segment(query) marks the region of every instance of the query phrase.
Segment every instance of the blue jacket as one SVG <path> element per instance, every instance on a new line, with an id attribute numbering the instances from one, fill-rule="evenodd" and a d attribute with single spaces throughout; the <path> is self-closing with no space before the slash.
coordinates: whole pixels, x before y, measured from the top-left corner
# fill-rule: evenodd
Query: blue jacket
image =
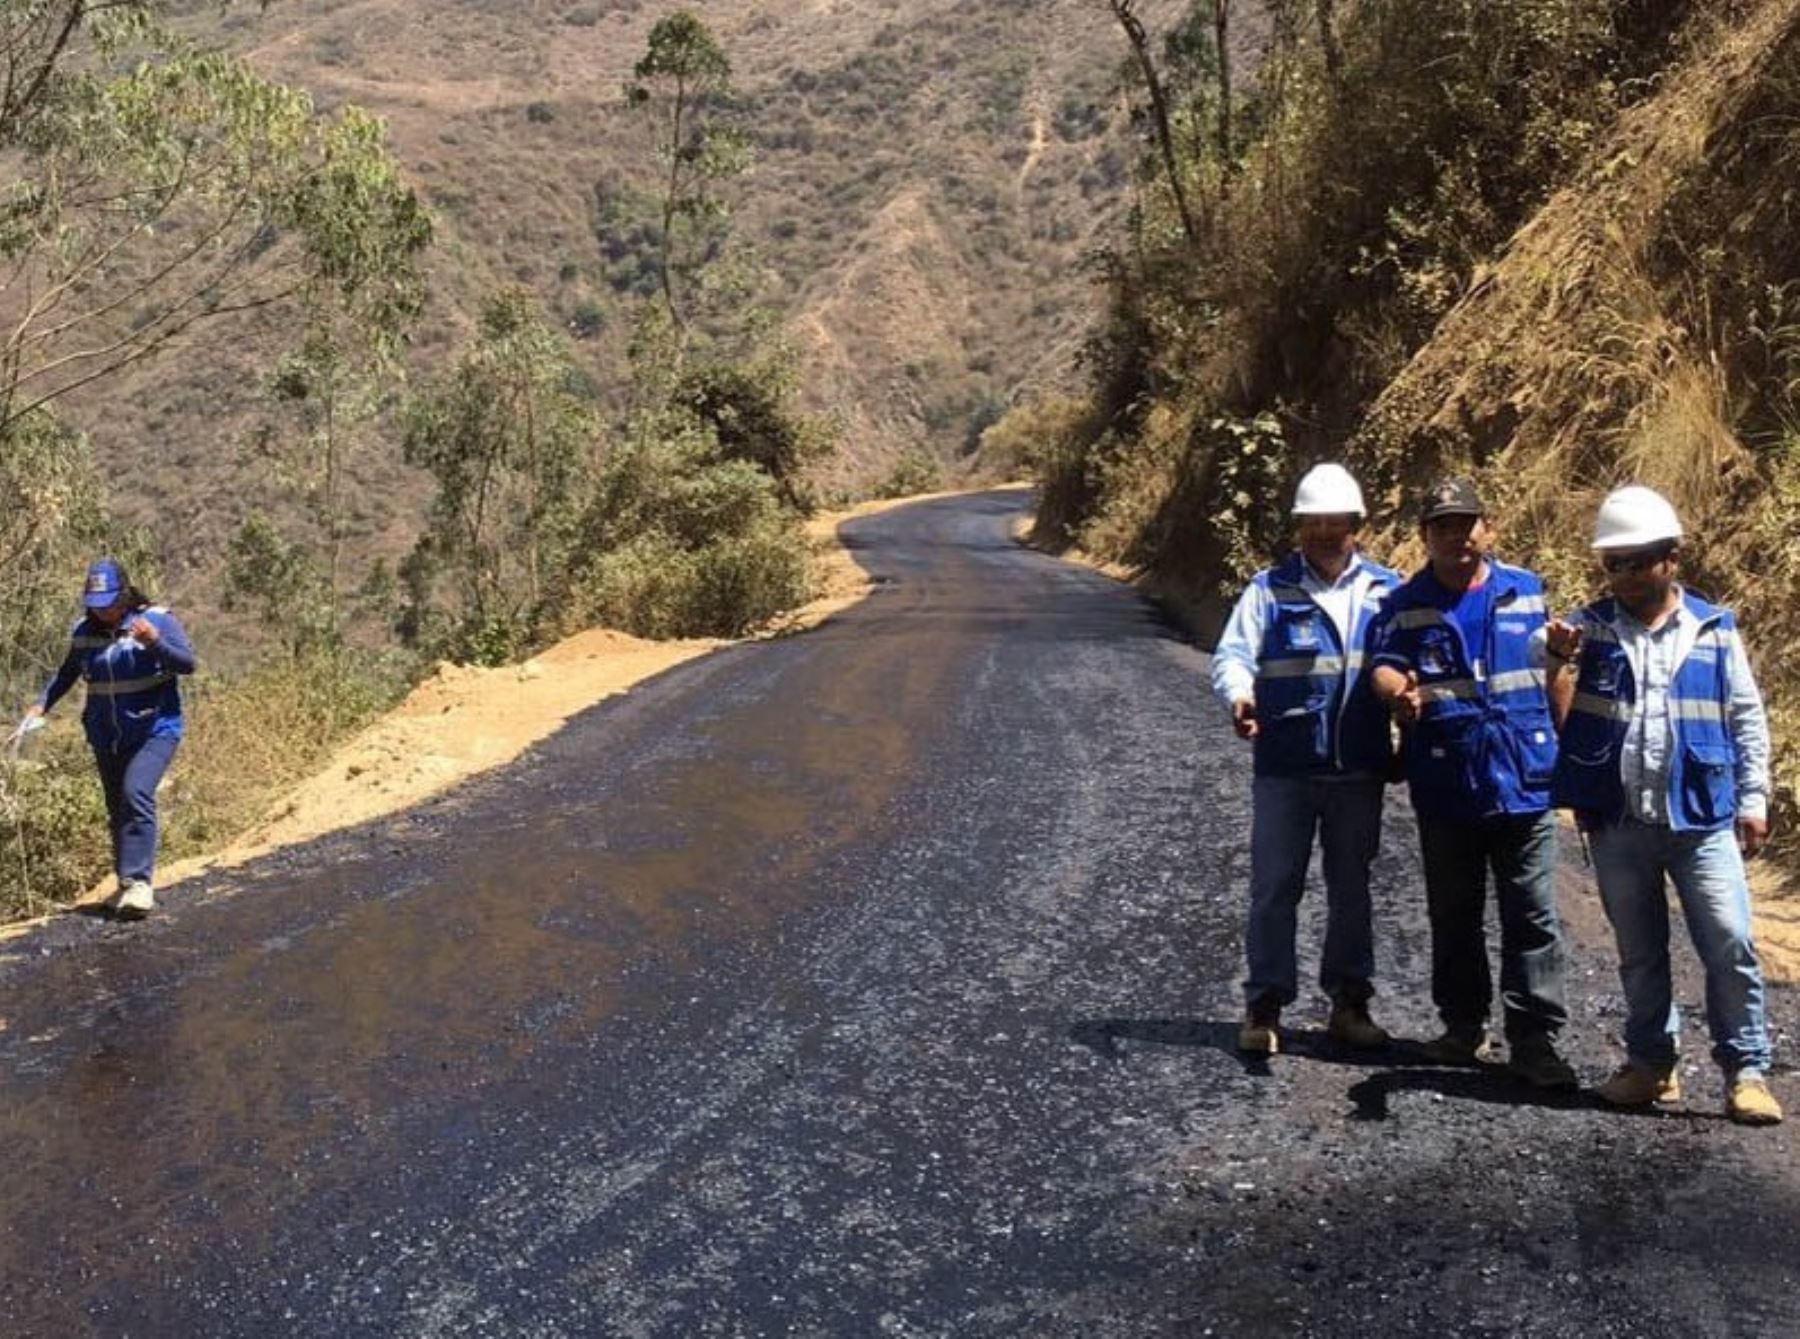
<path id="1" fill-rule="evenodd" d="M 1731 687 L 1728 669 L 1736 627 L 1733 615 L 1684 590 L 1683 603 L 1701 626 L 1693 647 L 1677 667 L 1669 687 L 1668 707 L 1673 734 L 1668 801 L 1669 826 L 1674 830 L 1709 831 L 1731 828 L 1737 815 L 1737 743 L 1731 727 Z M 1585 825 L 1617 823 L 1627 808 L 1619 764 L 1637 699 L 1631 662 L 1616 633 L 1617 607 L 1612 599 L 1603 599 L 1582 610 L 1583 635 L 1574 700 L 1564 726 L 1553 788 L 1553 803 L 1576 810 Z"/>
<path id="2" fill-rule="evenodd" d="M 126 753 L 153 737 L 181 738 L 184 718 L 176 677 L 195 670 L 196 657 L 180 622 L 167 608 L 147 606 L 127 614 L 118 627 L 112 629 L 86 615 L 73 626 L 68 653 L 39 700 L 47 711 L 80 679 L 86 682 L 86 701 L 82 718 L 87 739 L 95 749 Z M 154 649 L 129 636 L 128 625 L 141 616 L 157 627 L 161 639 Z"/>
<path id="3" fill-rule="evenodd" d="M 1421 815 L 1456 820 L 1543 813 L 1548 809 L 1557 744 L 1545 689 L 1544 670 L 1530 665 L 1531 636 L 1547 622 L 1542 580 L 1532 572 L 1489 559 L 1491 601 L 1482 646 L 1469 646 L 1440 585 L 1426 568 L 1407 581 L 1389 599 L 1371 639 L 1373 665 L 1417 673 L 1424 701 L 1419 721 L 1406 733 L 1405 764 L 1413 805 Z"/>
<path id="4" fill-rule="evenodd" d="M 1385 773 L 1392 752 L 1388 714 L 1372 693 L 1363 670 L 1368 629 L 1388 592 L 1399 584 L 1399 574 L 1359 557 L 1357 575 L 1363 586 L 1349 647 L 1344 646 L 1335 622 L 1304 588 L 1304 558 L 1296 552 L 1252 580 L 1266 604 L 1261 641 L 1255 652 L 1255 697 L 1258 732 L 1254 745 L 1254 768 L 1258 775 L 1301 776 L 1351 772 Z"/>

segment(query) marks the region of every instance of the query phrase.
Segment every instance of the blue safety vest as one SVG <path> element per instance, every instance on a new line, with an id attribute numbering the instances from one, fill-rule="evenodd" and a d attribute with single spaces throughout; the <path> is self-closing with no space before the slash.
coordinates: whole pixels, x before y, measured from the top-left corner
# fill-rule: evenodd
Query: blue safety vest
<path id="1" fill-rule="evenodd" d="M 1261 775 L 1299 776 L 1358 771 L 1384 772 L 1392 750 L 1387 712 L 1370 690 L 1363 672 L 1367 632 L 1389 591 L 1399 583 L 1398 573 L 1358 557 L 1357 579 L 1363 585 L 1349 647 L 1345 647 L 1334 621 L 1304 588 L 1304 558 L 1297 552 L 1253 579 L 1271 598 L 1256 666 L 1256 718 L 1259 726 L 1254 745 L 1254 769 Z"/>
<path id="2" fill-rule="evenodd" d="M 1489 559 L 1490 603 L 1483 646 L 1469 646 L 1452 610 L 1443 607 L 1443 587 L 1424 568 L 1391 595 L 1375 635 L 1373 663 L 1418 674 L 1422 700 L 1421 718 L 1406 732 L 1405 763 L 1414 808 L 1426 816 L 1462 820 L 1502 815 L 1528 815 L 1547 811 L 1557 746 L 1541 668 L 1532 668 L 1529 651 L 1532 635 L 1547 622 L 1542 580 L 1535 573 Z"/>
<path id="3" fill-rule="evenodd" d="M 84 615 L 71 630 L 69 654 L 45 697 L 52 702 L 65 691 L 78 672 L 87 690 L 82 719 L 86 736 L 91 746 L 110 751 L 128 751 L 151 737 L 182 737 L 183 717 L 177 675 L 159 655 L 129 636 L 122 627 L 114 630 Z M 141 616 L 154 623 L 170 645 L 190 654 L 184 630 L 169 610 L 152 605 L 132 612 L 125 621 Z"/>
<path id="4" fill-rule="evenodd" d="M 1667 810 L 1671 829 L 1707 832 L 1732 827 L 1737 813 L 1737 746 L 1730 727 L 1729 663 L 1736 629 L 1733 614 L 1684 590 L 1683 606 L 1702 625 L 1691 649 L 1676 668 L 1669 687 L 1668 711 L 1673 734 Z M 1619 611 L 1610 597 L 1583 610 L 1584 634 L 1579 658 L 1575 697 L 1564 725 L 1553 793 L 1554 804 L 1574 809 L 1587 824 L 1617 822 L 1627 810 L 1620 765 L 1623 746 L 1635 709 L 1637 688 L 1631 664 L 1616 628 Z"/>

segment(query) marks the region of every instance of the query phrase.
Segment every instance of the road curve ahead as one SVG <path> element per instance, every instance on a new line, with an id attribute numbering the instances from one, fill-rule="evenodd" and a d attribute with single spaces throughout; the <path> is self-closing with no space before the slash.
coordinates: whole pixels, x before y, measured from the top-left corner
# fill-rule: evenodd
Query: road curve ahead
<path id="1" fill-rule="evenodd" d="M 1337 1053 L 1318 1032 L 1317 1000 L 1295 1011 L 1294 1054 L 1249 1067 L 1233 1053 L 1248 793 L 1247 761 L 1203 691 L 1205 662 L 1130 591 L 1008 541 L 1026 496 L 1013 492 L 924 502 L 851 524 L 846 535 L 881 582 L 873 598 L 813 635 L 734 648 L 679 668 L 585 715 L 524 759 L 417 811 L 174 891 L 165 915 L 133 929 L 71 916 L 0 951 L 0 1335 L 11 1336 L 496 1336 L 1789 1335 L 1800 1333 L 1800 1174 L 1789 1133 L 1730 1127 L 1703 1066 L 1683 1112 L 1634 1118 L 1522 1091 L 1498 1072 L 1433 1069 L 1402 1046 L 1373 1058 Z M 1409 816 L 1396 800 L 1378 873 L 1383 1021 L 1412 1037 L 1430 1031 L 1426 944 Z M 1576 935 L 1571 1053 L 1592 1079 L 1610 1064 L 1617 1011 L 1606 939 L 1572 870 L 1565 900 Z M 1321 930 L 1312 896 L 1303 933 L 1310 962 Z M 1792 1031 L 1793 995 L 1775 992 L 1776 1022 Z"/>

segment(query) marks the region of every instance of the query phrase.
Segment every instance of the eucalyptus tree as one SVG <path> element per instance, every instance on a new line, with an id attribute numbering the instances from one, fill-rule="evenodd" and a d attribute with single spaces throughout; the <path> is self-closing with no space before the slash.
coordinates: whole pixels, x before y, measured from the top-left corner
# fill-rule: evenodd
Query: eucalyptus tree
<path id="1" fill-rule="evenodd" d="M 677 282 L 692 284 L 697 271 L 718 251 L 729 212 L 718 186 L 748 169 L 751 157 L 747 135 L 731 118 L 731 64 L 724 49 L 704 23 L 688 11 L 676 11 L 655 23 L 627 90 L 628 100 L 650 114 L 663 171 L 660 199 L 660 287 L 668 315 L 678 328 L 687 326 L 684 299 Z"/>
<path id="2" fill-rule="evenodd" d="M 418 260 L 431 235 L 427 215 L 385 151 L 380 124 L 354 107 L 322 117 L 308 94 L 262 78 L 241 60 L 182 36 L 161 22 L 165 6 L 154 0 L 0 0 L 0 146 L 13 180 L 0 191 L 0 442 L 19 423 L 77 387 L 104 378 L 222 317 L 309 297 L 352 305 L 365 329 L 394 336 L 417 310 L 423 292 Z"/>
<path id="3" fill-rule="evenodd" d="M 379 346 L 393 348 L 423 300 L 421 259 L 432 235 L 428 217 L 386 150 L 380 123 L 354 107 L 323 116 L 307 94 L 261 77 L 242 61 L 170 26 L 174 6 L 158 0 L 0 0 L 0 290 L 0 556 L 8 573 L 0 618 L 21 618 L 42 599 L 35 580 L 55 581 L 72 560 L 67 548 L 103 528 L 103 506 L 78 436 L 56 420 L 58 400 L 156 355 L 194 346 L 201 331 L 238 315 L 282 307 L 342 311 Z"/>
<path id="4" fill-rule="evenodd" d="M 566 347 L 526 290 L 509 287 L 486 300 L 474 338 L 451 368 L 423 388 L 406 410 L 404 448 L 407 461 L 428 471 L 439 485 L 426 530 L 407 568 L 414 589 L 410 623 L 421 628 L 432 625 L 439 575 L 448 579 L 450 652 L 469 659 L 498 664 L 532 641 L 552 590 L 567 568 L 578 511 L 585 496 L 599 426 L 590 405 L 574 391 L 573 366 Z"/>

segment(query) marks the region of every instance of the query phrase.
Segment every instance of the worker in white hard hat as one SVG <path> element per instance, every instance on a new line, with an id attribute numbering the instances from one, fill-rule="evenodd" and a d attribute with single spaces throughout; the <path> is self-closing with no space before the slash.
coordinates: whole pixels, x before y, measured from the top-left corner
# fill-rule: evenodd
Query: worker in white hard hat
<path id="1" fill-rule="evenodd" d="M 1258 573 L 1240 597 L 1214 651 L 1211 682 L 1239 737 L 1252 742 L 1254 751 L 1252 850 L 1246 941 L 1245 1017 L 1239 1033 L 1240 1050 L 1265 1056 L 1279 1051 L 1281 1011 L 1298 998 L 1297 917 L 1316 835 L 1321 848 L 1327 912 L 1318 983 L 1331 1002 L 1327 1034 L 1352 1048 L 1380 1048 L 1389 1038 L 1369 1017 L 1374 960 L 1368 871 L 1378 851 L 1384 785 L 1391 745 L 1386 714 L 1368 693 L 1361 665 L 1370 620 L 1399 576 L 1361 555 L 1355 538 L 1366 513 L 1361 490 L 1342 465 L 1321 463 L 1301 478 L 1292 507 L 1298 546 L 1282 563 Z"/>
<path id="2" fill-rule="evenodd" d="M 1633 485 L 1611 492 L 1599 509 L 1593 542 L 1610 594 L 1546 628 L 1541 649 L 1562 734 L 1552 794 L 1556 805 L 1572 809 L 1589 838 L 1600 895 L 1617 940 L 1627 1011 L 1624 1032 L 1628 1061 L 1596 1090 L 1601 1099 L 1624 1107 L 1680 1100 L 1677 1060 L 1678 1016 L 1671 989 L 1666 881 L 1673 884 L 1704 972 L 1713 1057 L 1725 1074 L 1727 1115 L 1741 1124 L 1777 1124 L 1783 1113 L 1767 1082 L 1771 1056 L 1761 967 L 1752 938 L 1750 898 L 1743 860 L 1768 841 L 1769 735 L 1766 713 L 1732 615 L 1678 583 L 1683 526 L 1670 502 L 1648 487 Z"/>

